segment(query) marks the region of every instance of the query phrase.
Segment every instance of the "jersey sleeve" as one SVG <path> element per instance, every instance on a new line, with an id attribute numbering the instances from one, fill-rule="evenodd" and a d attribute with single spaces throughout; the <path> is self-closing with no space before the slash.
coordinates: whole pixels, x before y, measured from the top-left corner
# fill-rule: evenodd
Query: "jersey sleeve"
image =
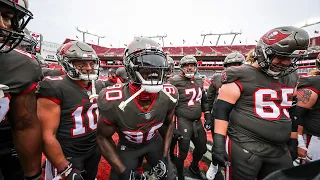
<path id="1" fill-rule="evenodd" d="M 174 110 L 178 103 L 179 99 L 179 94 L 178 89 L 174 86 L 170 84 L 164 84 L 163 89 L 164 87 L 164 91 L 165 91 L 171 95 L 175 100 L 176 98 L 176 102 L 174 102 L 171 100 L 169 100 L 168 110 L 170 114 L 171 113 L 175 111 Z"/>
<path id="2" fill-rule="evenodd" d="M 114 111 L 115 111 L 113 107 L 115 103 L 107 101 L 106 97 L 108 90 L 106 87 L 99 92 L 98 103 L 97 101 L 99 112 L 99 116 L 100 116 L 99 120 L 103 120 L 106 123 L 110 125 L 115 125 L 116 123 L 116 119 L 114 115 L 115 114 Z"/>
<path id="3" fill-rule="evenodd" d="M 46 98 L 51 100 L 56 103 L 60 105 L 62 98 L 62 94 L 61 96 L 59 85 L 56 81 L 61 81 L 59 80 L 50 80 L 45 78 L 44 80 L 39 82 L 37 88 L 37 92 L 36 92 L 38 97 Z"/>
<path id="4" fill-rule="evenodd" d="M 221 74 L 221 80 L 222 84 L 234 83 L 239 87 L 241 91 L 243 90 L 243 86 L 241 82 L 246 74 L 249 74 L 245 72 L 245 66 L 239 66 L 237 67 L 230 67 L 224 70 Z"/>
<path id="5" fill-rule="evenodd" d="M 303 88 L 309 89 L 313 91 L 318 94 L 320 93 L 320 83 L 319 85 L 320 76 L 303 76 L 301 77 L 300 78 L 298 84 L 298 89 L 305 89 Z"/>

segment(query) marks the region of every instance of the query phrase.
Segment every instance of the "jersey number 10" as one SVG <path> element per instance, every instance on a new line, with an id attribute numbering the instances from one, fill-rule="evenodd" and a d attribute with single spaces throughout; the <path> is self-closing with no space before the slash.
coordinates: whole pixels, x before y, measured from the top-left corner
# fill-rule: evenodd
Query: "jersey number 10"
<path id="1" fill-rule="evenodd" d="M 99 115 L 99 113 L 97 103 L 92 103 L 87 112 L 83 112 L 83 106 L 77 107 L 75 111 L 74 110 L 72 114 L 72 118 L 74 121 L 75 125 L 73 129 L 71 131 L 71 135 L 73 136 L 77 136 L 85 134 L 87 130 L 85 126 L 84 127 L 85 116 L 88 121 L 88 128 L 93 131 L 96 130 L 97 126 L 97 118 Z"/>

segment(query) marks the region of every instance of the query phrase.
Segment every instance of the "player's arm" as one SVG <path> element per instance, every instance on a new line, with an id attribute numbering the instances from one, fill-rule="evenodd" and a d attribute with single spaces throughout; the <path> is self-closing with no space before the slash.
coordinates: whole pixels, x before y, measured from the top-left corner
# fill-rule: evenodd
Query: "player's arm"
<path id="1" fill-rule="evenodd" d="M 59 142 L 56 138 L 56 133 L 59 126 L 60 120 L 60 115 L 61 111 L 60 109 L 60 105 L 53 101 L 49 99 L 40 97 L 39 99 L 38 97 L 38 116 L 40 120 L 42 129 L 42 134 L 44 142 L 44 152 L 46 156 L 49 160 L 58 170 L 59 171 L 63 170 L 68 164 L 69 163 L 67 159 L 65 157 L 62 150 L 61 146 Z"/>
<path id="2" fill-rule="evenodd" d="M 318 98 L 318 94 L 312 90 L 311 89 L 303 88 L 299 88 L 297 91 L 297 104 L 290 112 L 290 116 L 293 120 L 292 124 L 296 124 L 296 127 L 292 127 L 296 129 L 297 129 L 298 149 L 298 155 L 301 157 L 306 157 L 307 153 L 307 149 L 302 135 L 303 133 L 303 120 L 308 113 L 312 108 L 316 102 Z"/>
<path id="3" fill-rule="evenodd" d="M 210 105 L 208 101 L 208 98 L 204 90 L 203 89 L 202 94 L 201 105 L 202 111 L 204 114 L 205 121 L 204 125 L 207 130 L 211 130 L 213 127 L 213 120 L 211 114 L 211 109 Z"/>
<path id="4" fill-rule="evenodd" d="M 36 91 L 32 90 L 27 93 L 12 97 L 10 105 L 10 112 L 9 117 L 13 133 L 14 144 L 15 148 L 18 153 L 21 165 L 22 165 L 24 172 L 27 177 L 34 178 L 41 175 L 41 169 L 42 147 L 41 129 L 37 113 L 37 102 L 35 92 Z"/>
<path id="5" fill-rule="evenodd" d="M 168 157 L 171 141 L 173 136 L 174 124 L 173 116 L 174 114 L 174 109 L 170 109 L 168 113 L 164 122 L 164 124 L 167 128 L 166 129 L 165 138 L 163 142 L 164 143 L 163 156 L 164 157 Z"/>
<path id="6" fill-rule="evenodd" d="M 113 134 L 115 133 L 117 128 L 116 126 L 105 121 L 103 117 L 100 115 L 98 120 L 97 129 L 97 141 L 102 155 L 114 169 L 116 173 L 120 174 L 124 172 L 126 169 L 125 165 L 122 163 L 120 159 L 118 154 L 117 154 L 113 139 L 112 138 Z"/>
<path id="7" fill-rule="evenodd" d="M 211 110 L 212 110 L 214 101 L 216 97 L 216 89 L 215 85 L 213 81 L 212 80 L 207 91 L 207 98 L 210 109 Z"/>
<path id="8" fill-rule="evenodd" d="M 225 139 L 229 122 L 229 115 L 233 108 L 235 103 L 236 103 L 239 98 L 241 94 L 240 88 L 236 84 L 232 82 L 232 83 L 223 84 L 219 92 L 219 94 L 216 106 L 217 106 L 215 117 L 214 133 L 213 137 L 212 158 L 212 163 L 215 165 L 219 164 L 219 165 L 224 167 L 228 164 L 229 160 L 229 158 L 226 152 L 225 145 Z"/>
<path id="9" fill-rule="evenodd" d="M 226 136 L 228 126 L 229 122 L 229 114 L 230 114 L 232 110 L 234 105 L 240 97 L 241 93 L 240 89 L 236 83 L 226 83 L 228 84 L 223 84 L 219 92 L 219 94 L 217 102 L 217 106 L 214 124 L 215 124 L 214 132 L 218 134 L 220 134 Z"/>

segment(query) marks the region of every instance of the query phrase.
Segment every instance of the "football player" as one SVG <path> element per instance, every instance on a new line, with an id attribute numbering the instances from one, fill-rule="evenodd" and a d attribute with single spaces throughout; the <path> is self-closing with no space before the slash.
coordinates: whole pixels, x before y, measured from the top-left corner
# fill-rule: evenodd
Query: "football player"
<path id="1" fill-rule="evenodd" d="M 237 67 L 228 67 L 222 74 L 222 84 L 216 105 L 214 132 L 212 152 L 212 163 L 217 163 L 221 166 L 227 166 L 226 171 L 226 178 L 253 180 L 258 179 L 262 179 L 270 173 L 279 169 L 291 167 L 295 158 L 294 149 L 297 149 L 297 125 L 295 120 L 291 121 L 288 110 L 292 104 L 295 89 L 298 81 L 297 66 L 297 61 L 305 56 L 309 43 L 309 35 L 305 30 L 290 26 L 272 29 L 262 36 L 258 42 L 254 54 L 254 58 L 256 62 L 250 65 L 245 65 Z M 289 149 L 292 152 L 290 157 Z"/>
<path id="2" fill-rule="evenodd" d="M 100 114 L 98 122 L 97 138 L 101 153 L 113 168 L 109 179 L 115 180 L 119 179 L 124 180 L 143 179 L 144 177 L 136 169 L 141 166 L 144 157 L 146 159 L 155 175 L 159 179 L 166 179 L 168 170 L 167 163 L 168 154 L 174 126 L 172 119 L 178 96 L 176 88 L 171 85 L 164 85 L 165 73 L 168 67 L 165 53 L 162 50 L 158 43 L 150 39 L 140 37 L 135 39 L 126 49 L 124 53 L 124 65 L 130 80 L 128 84 L 118 84 L 105 88 L 99 95 L 98 105 Z M 166 125 L 167 129 L 164 140 L 160 136 L 158 130 L 162 125 Z M 119 135 L 119 142 L 116 148 L 111 137 L 116 131 Z"/>
<path id="3" fill-rule="evenodd" d="M 211 82 L 207 91 L 207 93 L 208 103 L 211 110 L 212 115 L 214 118 L 215 110 L 215 103 L 216 99 L 218 96 L 219 90 L 222 85 L 221 78 L 221 74 L 214 74 L 211 80 Z M 224 68 L 225 69 L 232 66 L 238 66 L 242 65 L 245 59 L 245 58 L 242 54 L 238 53 L 229 53 L 224 60 L 223 64 Z M 209 168 L 206 174 L 207 179 L 212 180 L 214 179 L 216 174 L 218 170 L 218 168 L 217 164 L 214 165 L 211 163 Z M 205 121 L 204 127 L 208 130 L 208 131 L 213 129 L 213 122 L 212 120 L 210 121 Z M 211 131 L 212 133 L 212 138 L 213 136 L 213 131 Z"/>
<path id="4" fill-rule="evenodd" d="M 41 122 L 44 145 L 44 152 L 48 160 L 46 164 L 47 171 L 46 172 L 47 179 L 52 179 L 48 176 L 64 177 L 68 180 L 78 180 L 83 179 L 90 180 L 94 180 L 96 176 L 100 155 L 96 141 L 97 118 L 99 113 L 96 101 L 98 95 L 95 93 L 100 91 L 105 86 L 99 81 L 94 81 L 98 79 L 99 71 L 99 60 L 96 53 L 88 44 L 77 41 L 72 41 L 63 45 L 58 51 L 57 55 L 59 63 L 61 64 L 66 75 L 60 76 L 46 76 L 43 81 L 39 82 L 38 91 L 38 116 Z M 56 169 L 58 174 L 49 171 L 48 164 L 52 164 Z"/>
<path id="5" fill-rule="evenodd" d="M 174 63 L 173 59 L 169 56 L 167 56 L 167 59 L 169 68 L 166 76 L 167 80 L 168 82 L 169 80 L 173 75 L 174 67 Z"/>
<path id="6" fill-rule="evenodd" d="M 128 81 L 128 77 L 126 71 L 124 67 L 119 67 L 116 71 L 117 82 L 118 84 L 121 83 L 127 83 Z"/>
<path id="7" fill-rule="evenodd" d="M 12 146 L 11 141 L 7 144 L 2 142 L 7 141 L 10 136 L 5 136 L 9 133 L 9 128 L 1 124 L 9 121 L 11 126 L 14 145 L 19 156 L 21 165 L 24 171 L 25 179 L 40 179 L 41 175 L 41 165 L 42 145 L 40 124 L 36 114 L 37 106 L 36 101 L 35 90 L 37 83 L 41 78 L 41 70 L 39 65 L 29 53 L 15 49 L 23 39 L 26 34 L 22 31 L 33 17 L 32 13 L 28 9 L 28 0 L 0 0 L 0 122 L 2 127 L 0 131 L 0 151 L 4 152 L 9 154 L 0 157 L 1 167 L 5 179 L 22 179 L 18 164 L 16 154 L 11 152 Z"/>
<path id="8" fill-rule="evenodd" d="M 297 95 L 297 100 L 298 98 L 297 104 L 291 111 L 290 115 L 297 119 L 298 123 L 298 154 L 301 159 L 306 160 L 318 160 L 314 157 L 320 157 L 320 151 L 317 147 L 317 152 L 312 153 L 312 149 L 308 150 L 311 141 L 316 144 L 320 142 L 316 140 L 320 138 L 320 120 L 319 122 L 320 114 L 320 99 L 318 98 L 318 94 L 320 91 L 320 84 L 318 84 L 320 79 L 319 73 L 320 65 L 320 53 L 316 60 L 317 71 L 317 75 L 312 75 L 305 77 L 301 77 L 299 81 Z M 304 137 L 304 136 L 306 137 L 306 142 Z"/>
<path id="9" fill-rule="evenodd" d="M 112 68 L 111 67 L 108 71 L 108 79 L 105 83 L 105 85 L 106 87 L 111 86 L 117 83 L 116 70 Z"/>
<path id="10" fill-rule="evenodd" d="M 189 168 L 191 172 L 198 176 L 202 178 L 200 172 L 198 163 L 207 150 L 206 144 L 207 140 L 206 133 L 203 127 L 201 120 L 202 112 L 204 112 L 204 116 L 207 122 L 211 119 L 211 115 L 205 92 L 203 88 L 203 82 L 201 78 L 195 75 L 197 72 L 197 62 L 196 58 L 190 55 L 188 55 L 181 58 L 179 66 L 180 66 L 181 74 L 170 79 L 170 83 L 178 89 L 180 98 L 177 106 L 175 112 L 177 119 L 177 123 L 178 129 L 181 133 L 183 138 L 179 140 L 178 144 L 179 146 L 179 156 L 174 160 L 177 170 L 178 178 L 179 180 L 184 179 L 184 175 L 183 171 L 184 165 L 184 161 L 186 158 L 189 151 L 190 141 L 191 140 L 195 146 L 193 153 L 193 160 Z"/>

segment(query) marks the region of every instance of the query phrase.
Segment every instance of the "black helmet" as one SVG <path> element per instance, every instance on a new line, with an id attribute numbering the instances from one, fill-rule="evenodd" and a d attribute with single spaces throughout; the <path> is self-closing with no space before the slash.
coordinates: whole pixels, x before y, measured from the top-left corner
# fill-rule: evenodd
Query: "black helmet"
<path id="1" fill-rule="evenodd" d="M 9 52 L 19 45 L 19 44 L 23 39 L 25 34 L 24 34 L 23 30 L 29 22 L 33 17 L 33 15 L 28 9 L 28 0 L 0 0 L 0 8 L 1 6 L 0 16 L 5 15 L 6 17 L 6 13 L 14 14 L 13 15 L 13 17 L 9 20 L 11 24 L 11 28 L 8 28 L 0 27 L 0 53 L 5 53 Z M 4 12 L 2 12 L 2 9 L 4 9 Z M 6 21 L 2 23 L 6 24 Z"/>
<path id="2" fill-rule="evenodd" d="M 160 45 L 155 41 L 151 39 L 142 37 L 136 37 L 134 41 L 129 44 L 125 50 L 124 54 L 124 58 L 123 62 L 129 78 L 131 82 L 137 84 L 141 85 L 146 91 L 150 93 L 154 93 L 158 92 L 162 90 L 165 77 L 165 73 L 168 68 L 167 58 Z"/>

